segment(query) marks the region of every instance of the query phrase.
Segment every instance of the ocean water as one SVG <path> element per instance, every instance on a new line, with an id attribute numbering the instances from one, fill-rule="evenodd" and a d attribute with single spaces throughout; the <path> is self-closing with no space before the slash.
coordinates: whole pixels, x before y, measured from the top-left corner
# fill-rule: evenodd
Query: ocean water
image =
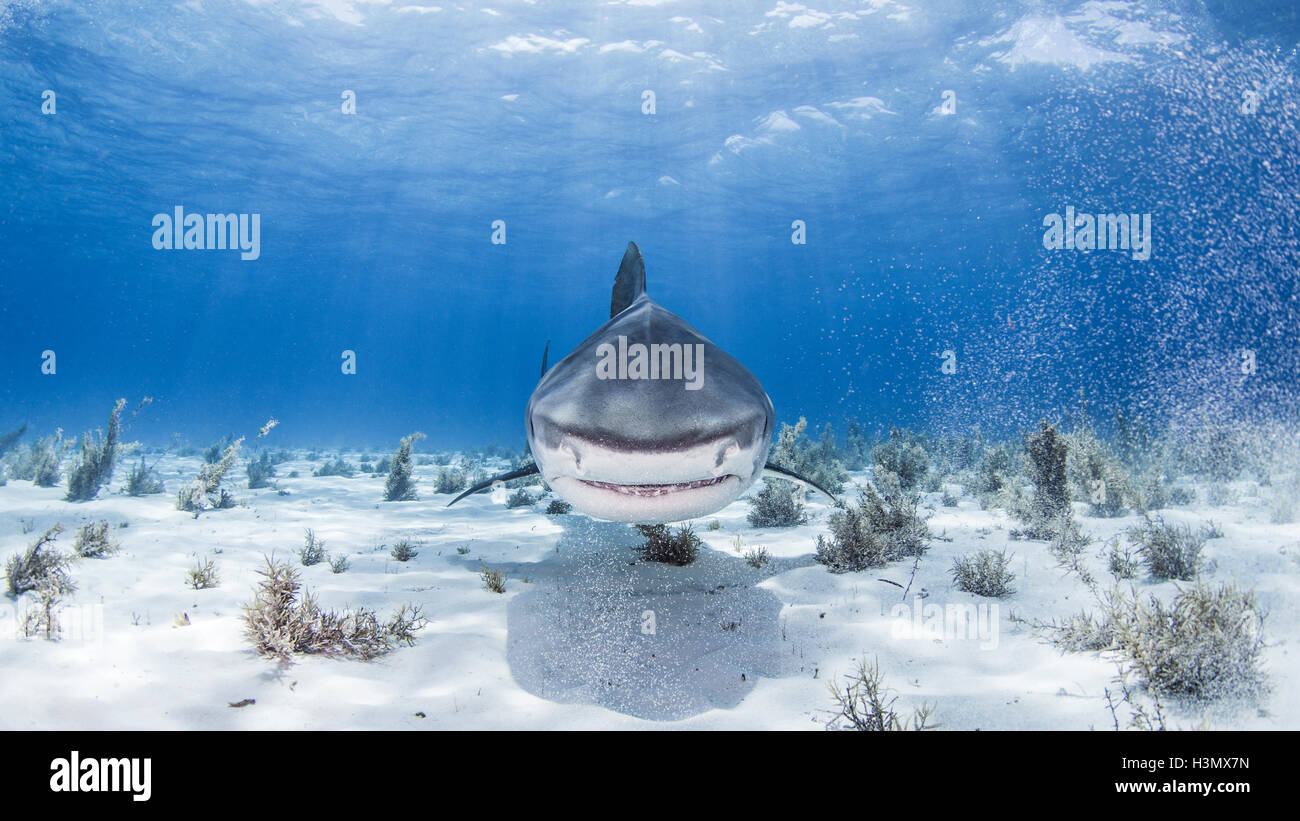
<path id="1" fill-rule="evenodd" d="M 872 677 L 903 718 L 931 706 L 944 729 L 1300 728 L 1300 659 L 1287 642 L 1300 620 L 1300 301 L 1300 3 L 1256 0 L 589 0 L 0 0 L 0 696 L 0 729 L 814 729 L 851 723 L 839 696 Z M 649 294 L 749 369 L 774 403 L 777 446 L 765 448 L 766 406 L 741 369 L 707 367 L 699 395 L 659 383 L 552 392 L 532 426 L 539 474 L 491 487 L 491 477 L 522 468 L 526 410 L 547 343 L 552 366 L 609 319 L 612 286 L 629 241 L 644 254 Z M 95 449 L 93 435 L 124 399 L 118 447 Z M 757 481 L 765 459 L 822 487 Z M 335 640 L 307 594 L 361 639 Z M 544 384 L 574 385 L 593 372 L 556 368 Z M 266 573 L 302 582 L 296 593 L 269 591 Z M 426 435 L 414 460 L 397 443 L 417 430 Z M 793 442 L 782 427 L 803 418 L 812 439 Z M 466 483 L 489 491 L 454 502 Z"/>
<path id="2" fill-rule="evenodd" d="M 0 427 L 75 433 L 103 423 L 115 398 L 154 397 L 126 435 L 154 445 L 252 433 L 270 417 L 280 420 L 276 444 L 385 446 L 417 429 L 437 448 L 523 442 L 523 409 L 549 339 L 554 363 L 608 317 L 610 286 L 628 240 L 641 246 L 651 295 L 749 367 L 771 395 L 779 421 L 946 430 L 1013 432 L 1086 403 L 1102 423 L 1117 409 L 1165 422 L 1188 417 L 1292 421 L 1300 372 L 1297 224 L 1300 201 L 1296 6 L 1289 2 L 939 2 L 935 0 L 528 2 L 193 0 L 186 2 L 0 2 Z M 157 218 L 176 212 L 257 217 L 257 251 L 159 248 Z M 1130 248 L 1052 248 L 1052 217 L 1124 214 Z"/>

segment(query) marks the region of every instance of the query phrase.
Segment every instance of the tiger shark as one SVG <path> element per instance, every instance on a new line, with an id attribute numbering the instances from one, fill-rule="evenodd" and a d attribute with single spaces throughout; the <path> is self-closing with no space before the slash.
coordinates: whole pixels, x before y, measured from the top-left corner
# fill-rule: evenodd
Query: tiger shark
<path id="1" fill-rule="evenodd" d="M 774 406 L 753 373 L 679 317 L 648 297 L 643 259 L 637 245 L 630 241 L 614 281 L 609 319 L 549 371 L 544 350 L 541 377 L 526 406 L 526 436 L 533 464 L 478 482 L 447 505 L 508 480 L 539 474 L 552 491 L 580 511 L 596 519 L 651 524 L 679 521 L 715 513 L 739 497 L 764 473 L 813 488 L 835 498 L 806 477 L 767 462 L 774 426 Z"/>

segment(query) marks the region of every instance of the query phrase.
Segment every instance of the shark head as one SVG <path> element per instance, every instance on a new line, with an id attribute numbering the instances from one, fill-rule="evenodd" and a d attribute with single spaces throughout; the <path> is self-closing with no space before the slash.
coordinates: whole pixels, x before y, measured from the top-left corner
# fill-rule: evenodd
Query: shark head
<path id="1" fill-rule="evenodd" d="M 766 463 L 775 422 L 772 402 L 752 373 L 681 318 L 657 304 L 646 295 L 644 265 L 637 245 L 629 243 L 613 287 L 610 318 L 550 371 L 543 354 L 542 375 L 526 408 L 526 432 L 533 463 L 480 481 L 448 502 L 448 506 L 500 483 L 539 474 L 555 493 L 592 518 L 657 525 L 707 515 L 734 501 L 764 474 L 815 489 L 835 502 L 835 497 L 815 482 L 785 466 Z"/>
<path id="2" fill-rule="evenodd" d="M 735 500 L 763 473 L 772 437 L 775 414 L 770 399 L 752 373 L 681 318 L 652 301 L 646 294 L 644 267 L 638 247 L 630 242 L 615 282 L 610 319 L 543 375 L 526 405 L 526 435 L 538 472 L 552 490 L 579 510 L 595 518 L 648 524 L 676 521 L 713 513 Z"/>

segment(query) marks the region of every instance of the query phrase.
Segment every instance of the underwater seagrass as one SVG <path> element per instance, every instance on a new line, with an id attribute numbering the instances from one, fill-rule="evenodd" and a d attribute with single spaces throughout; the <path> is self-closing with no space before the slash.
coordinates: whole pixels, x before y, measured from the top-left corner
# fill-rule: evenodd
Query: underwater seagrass
<path id="1" fill-rule="evenodd" d="M 646 293 L 644 262 L 635 243 L 629 243 L 613 286 L 610 319 L 548 371 L 544 352 L 541 377 L 526 408 L 526 432 L 534 464 L 478 482 L 447 505 L 501 482 L 538 473 L 555 493 L 592 518 L 647 524 L 671 522 L 714 513 L 738 498 L 765 472 L 799 482 L 832 496 L 807 478 L 766 462 L 775 422 L 772 402 L 751 372 L 682 319 L 651 300 Z"/>

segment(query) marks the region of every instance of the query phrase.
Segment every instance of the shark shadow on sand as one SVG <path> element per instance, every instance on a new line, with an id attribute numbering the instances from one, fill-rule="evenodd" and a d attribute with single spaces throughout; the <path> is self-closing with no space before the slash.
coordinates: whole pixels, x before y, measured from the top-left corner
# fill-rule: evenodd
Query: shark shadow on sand
<path id="1" fill-rule="evenodd" d="M 682 568 L 639 561 L 634 549 L 642 540 L 631 526 L 566 515 L 557 551 L 538 563 L 493 566 L 514 575 L 528 575 L 533 583 L 509 602 L 507 654 L 513 677 L 527 692 L 558 703 L 594 703 L 619 713 L 652 720 L 681 720 L 715 708 L 728 709 L 740 703 L 762 677 L 774 678 L 794 672 L 788 645 L 783 644 L 779 619 L 783 603 L 772 593 L 755 585 L 766 577 L 812 561 L 810 557 L 775 561 L 760 571 L 749 567 L 744 560 L 703 546 L 695 563 Z"/>

